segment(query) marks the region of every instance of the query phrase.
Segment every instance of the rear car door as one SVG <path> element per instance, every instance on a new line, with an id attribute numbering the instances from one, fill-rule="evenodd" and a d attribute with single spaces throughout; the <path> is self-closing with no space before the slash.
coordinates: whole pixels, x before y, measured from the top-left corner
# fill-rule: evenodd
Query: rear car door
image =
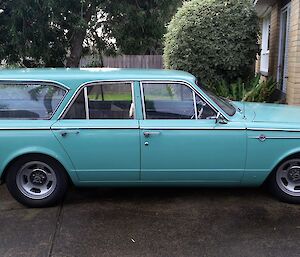
<path id="1" fill-rule="evenodd" d="M 123 82 L 105 82 L 91 83 L 86 85 L 79 90 L 71 104 L 65 112 L 60 120 L 51 127 L 59 141 L 63 146 L 70 157 L 76 169 L 80 181 L 88 183 L 111 182 L 138 181 L 140 173 L 140 153 L 139 122 L 135 119 L 134 88 L 134 83 L 130 81 Z"/>

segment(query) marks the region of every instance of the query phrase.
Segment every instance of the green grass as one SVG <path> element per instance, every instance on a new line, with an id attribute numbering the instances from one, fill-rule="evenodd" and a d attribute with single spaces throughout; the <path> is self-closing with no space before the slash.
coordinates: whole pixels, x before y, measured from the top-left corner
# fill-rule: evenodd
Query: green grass
<path id="1" fill-rule="evenodd" d="M 104 94 L 104 101 L 132 101 L 132 97 L 130 93 L 115 93 L 111 94 Z M 101 94 L 99 95 L 93 94 L 95 95 L 89 95 L 89 99 L 92 100 L 102 100 L 102 98 Z"/>

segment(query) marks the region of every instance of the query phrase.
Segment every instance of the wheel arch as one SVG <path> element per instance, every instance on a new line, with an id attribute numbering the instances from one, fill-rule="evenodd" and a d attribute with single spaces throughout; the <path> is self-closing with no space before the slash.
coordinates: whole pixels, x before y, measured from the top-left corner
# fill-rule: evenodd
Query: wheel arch
<path id="1" fill-rule="evenodd" d="M 264 183 L 267 182 L 274 172 L 276 172 L 277 169 L 281 164 L 290 159 L 296 158 L 300 158 L 300 149 L 297 149 L 297 151 L 290 152 L 287 154 L 281 157 L 273 166 L 268 175 L 264 181 Z"/>
<path id="2" fill-rule="evenodd" d="M 65 166 L 66 165 L 63 165 L 61 161 L 56 158 L 56 157 L 51 155 L 51 154 L 39 152 L 30 152 L 26 153 L 23 153 L 16 156 L 15 156 L 5 163 L 2 174 L 0 178 L 0 180 L 3 184 L 5 182 L 6 176 L 9 169 L 13 163 L 22 158 L 26 158 L 31 157 L 33 158 L 42 156 L 52 160 L 53 161 L 54 161 L 63 169 L 67 176 L 69 182 L 73 184 L 73 182 L 74 182 L 72 177 Z"/>

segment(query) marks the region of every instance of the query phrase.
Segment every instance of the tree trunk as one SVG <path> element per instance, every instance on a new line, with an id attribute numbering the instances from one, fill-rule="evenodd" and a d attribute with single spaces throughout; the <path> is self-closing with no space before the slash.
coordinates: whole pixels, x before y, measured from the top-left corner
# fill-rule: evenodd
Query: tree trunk
<path id="1" fill-rule="evenodd" d="M 87 27 L 80 29 L 73 33 L 71 40 L 70 55 L 67 59 L 66 67 L 79 67 L 80 61 L 81 56 L 83 48 L 83 42 L 86 36 L 87 28 Z M 91 5 L 87 10 L 83 18 L 84 18 L 85 21 L 87 25 L 91 19 L 94 8 Z"/>

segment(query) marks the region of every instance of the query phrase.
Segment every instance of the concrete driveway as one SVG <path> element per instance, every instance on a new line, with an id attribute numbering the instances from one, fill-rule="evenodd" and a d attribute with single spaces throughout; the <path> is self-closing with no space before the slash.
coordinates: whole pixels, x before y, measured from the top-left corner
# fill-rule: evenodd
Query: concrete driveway
<path id="1" fill-rule="evenodd" d="M 300 206 L 281 203 L 274 199 L 261 189 L 229 189 L 169 188 L 159 189 L 155 188 L 115 189 L 71 189 L 62 205 L 54 208 L 42 209 L 31 209 L 25 208 L 14 201 L 9 195 L 4 185 L 0 187 L 0 257 L 36 256 L 40 257 L 47 256 L 116 256 L 120 257 L 129 256 L 155 256 L 172 257 L 181 256 L 185 257 L 194 256 L 255 257 L 279 256 L 286 257 L 300 256 Z"/>

